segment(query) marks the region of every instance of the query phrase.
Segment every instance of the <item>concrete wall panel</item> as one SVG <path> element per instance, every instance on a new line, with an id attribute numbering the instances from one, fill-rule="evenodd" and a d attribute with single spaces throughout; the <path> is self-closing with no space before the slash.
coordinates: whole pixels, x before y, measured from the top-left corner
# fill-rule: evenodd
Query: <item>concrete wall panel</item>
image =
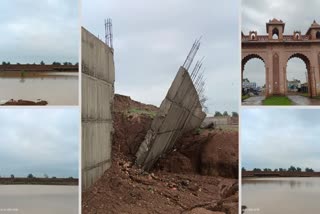
<path id="1" fill-rule="evenodd" d="M 177 139 L 185 132 L 200 126 L 206 115 L 202 110 L 197 92 L 187 70 L 182 67 L 181 66 L 169 90 L 166 97 L 162 103 L 156 116 L 151 125 L 151 127 L 146 136 L 144 141 L 141 144 L 136 155 L 136 163 L 146 170 L 151 169 L 158 158 L 171 149 L 172 149 Z"/>
<path id="2" fill-rule="evenodd" d="M 112 109 L 114 93 L 114 72 L 113 50 L 108 47 L 107 45 L 83 28 L 82 29 L 82 113 L 82 188 L 84 190 L 91 186 L 94 182 L 98 180 L 101 176 L 111 165 L 111 150 L 113 126 L 112 121 Z"/>

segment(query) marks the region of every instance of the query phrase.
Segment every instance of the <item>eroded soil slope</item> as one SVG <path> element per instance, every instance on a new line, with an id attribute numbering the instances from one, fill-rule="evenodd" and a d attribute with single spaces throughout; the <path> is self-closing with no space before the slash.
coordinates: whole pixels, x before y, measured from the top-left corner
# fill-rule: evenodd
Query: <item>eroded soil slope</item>
<path id="1" fill-rule="evenodd" d="M 128 97 L 116 94 L 114 108 L 114 126 L 115 130 L 112 154 L 112 165 L 98 181 L 82 195 L 82 205 L 83 213 L 179 213 L 238 214 L 238 182 L 235 178 L 237 177 L 238 138 L 237 132 L 233 131 L 213 130 L 197 130 L 182 137 L 176 145 L 172 152 L 158 161 L 155 168 L 149 172 L 143 172 L 134 165 L 134 155 L 150 126 L 157 109 L 151 105 L 146 105 L 133 101 Z"/>

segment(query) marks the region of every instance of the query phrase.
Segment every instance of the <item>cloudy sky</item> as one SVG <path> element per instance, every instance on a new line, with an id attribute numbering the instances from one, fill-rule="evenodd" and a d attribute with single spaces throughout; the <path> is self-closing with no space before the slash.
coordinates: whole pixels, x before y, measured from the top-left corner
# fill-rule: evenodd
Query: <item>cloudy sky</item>
<path id="1" fill-rule="evenodd" d="M 49 108 L 44 109 L 34 108 L 24 109 L 16 108 L 6 109 L 2 108 L 0 112 L 0 167 L 0 176 L 9 176 L 12 174 L 25 177 L 30 173 L 36 176 L 42 177 L 45 173 L 50 176 L 63 177 L 70 177 L 68 176 L 78 177 L 78 159 L 79 129 L 79 111 L 74 108 L 57 109 Z"/>
<path id="2" fill-rule="evenodd" d="M 115 88 L 117 93 L 125 94 L 138 101 L 159 105 L 165 96 L 179 68 L 183 63 L 195 39 L 202 36 L 201 46 L 195 60 L 206 57 L 204 62 L 206 83 L 206 94 L 208 98 L 207 105 L 210 112 L 218 111 L 238 111 L 238 95 L 240 72 L 239 74 L 240 63 L 238 15 L 239 15 L 239 1 L 227 1 L 222 4 L 216 0 L 202 0 L 201 2 L 189 0 L 179 0 L 173 1 L 169 0 L 157 1 L 139 0 L 135 1 L 127 0 L 120 1 L 114 0 L 82 0 L 82 26 L 100 38 L 104 38 L 104 18 L 112 18 L 113 22 L 116 75 L 116 83 Z"/>
<path id="3" fill-rule="evenodd" d="M 256 30 L 259 35 L 266 35 L 266 23 L 271 19 L 275 18 L 283 20 L 286 23 L 285 28 L 285 34 L 292 35 L 295 30 L 300 30 L 302 34 L 305 34 L 315 19 L 320 24 L 320 15 L 319 11 L 320 5 L 320 1 L 316 0 L 280 0 L 242 0 L 241 15 L 242 16 L 241 31 L 247 35 L 250 30 Z M 249 61 L 246 65 L 244 73 L 244 77 L 249 79 L 251 81 L 256 82 L 260 85 L 265 85 L 265 80 L 264 63 L 258 59 L 254 59 Z M 306 82 L 306 67 L 304 62 L 300 59 L 294 58 L 289 61 L 287 69 L 288 73 L 287 79 L 291 80 L 294 78 L 299 79 L 304 82 Z"/>
<path id="4" fill-rule="evenodd" d="M 304 169 L 310 167 L 320 172 L 320 121 L 320 110 L 314 109 L 272 109 L 248 109 L 242 110 L 241 119 L 241 134 L 242 166 L 247 169 L 260 168 L 287 168 L 292 165 Z"/>
<path id="5" fill-rule="evenodd" d="M 11 0 L 1 2 L 0 13 L 0 33 L 1 37 L 0 44 L 0 62 L 5 61 L 9 61 L 12 63 L 40 63 L 42 59 L 46 63 L 51 63 L 54 61 L 64 62 L 69 61 L 74 63 L 78 61 L 79 43 L 79 0 Z"/>

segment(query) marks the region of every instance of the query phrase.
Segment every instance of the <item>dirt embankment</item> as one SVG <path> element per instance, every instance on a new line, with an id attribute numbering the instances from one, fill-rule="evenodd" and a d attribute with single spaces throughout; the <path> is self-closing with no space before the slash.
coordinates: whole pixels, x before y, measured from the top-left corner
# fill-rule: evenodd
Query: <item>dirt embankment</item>
<path id="1" fill-rule="evenodd" d="M 292 172 L 288 171 L 282 172 L 284 171 L 279 172 L 271 171 L 259 171 L 261 172 L 253 171 L 242 171 L 242 177 L 320 177 L 320 172 Z"/>
<path id="2" fill-rule="evenodd" d="M 46 101 L 42 100 L 32 101 L 28 100 L 24 100 L 18 99 L 20 100 L 15 100 L 11 99 L 11 100 L 4 102 L 6 103 L 0 104 L 1 105 L 29 105 L 27 106 L 32 105 L 46 105 L 49 103 Z"/>
<path id="3" fill-rule="evenodd" d="M 72 178 L 24 178 L 18 177 L 20 178 L 0 178 L 0 184 L 5 185 L 13 184 L 15 185 L 19 184 L 38 185 L 78 185 L 78 179 Z"/>
<path id="4" fill-rule="evenodd" d="M 22 72 L 20 71 L 33 72 L 52 72 L 61 71 L 74 72 L 78 72 L 78 65 L 48 65 L 30 64 L 11 64 L 9 65 L 0 65 L 0 72 L 3 71 L 13 71 L 11 72 L 17 71 Z"/>
<path id="5" fill-rule="evenodd" d="M 175 149 L 171 153 L 159 160 L 155 168 L 149 172 L 145 172 L 134 165 L 134 155 L 138 148 L 151 124 L 153 117 L 157 110 L 155 106 L 142 104 L 132 100 L 127 96 L 116 95 L 114 106 L 114 138 L 112 154 L 112 166 L 93 186 L 83 193 L 82 200 L 82 211 L 87 214 L 96 213 L 168 213 L 238 214 L 238 183 L 236 173 L 238 152 L 237 147 L 237 133 L 211 130 L 198 130 L 185 136 L 177 142 Z"/>
<path id="6" fill-rule="evenodd" d="M 238 132 L 233 131 L 213 130 L 202 129 L 185 135 L 176 143 L 175 148 L 170 154 L 158 161 L 156 168 L 170 172 L 181 173 L 195 173 L 203 175 L 218 176 L 233 178 L 238 178 Z"/>

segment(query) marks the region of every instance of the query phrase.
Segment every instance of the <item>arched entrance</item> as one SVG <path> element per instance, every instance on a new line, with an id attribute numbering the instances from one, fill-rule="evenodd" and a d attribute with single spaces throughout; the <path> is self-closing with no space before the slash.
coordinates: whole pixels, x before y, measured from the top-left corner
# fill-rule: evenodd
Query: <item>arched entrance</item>
<path id="1" fill-rule="evenodd" d="M 290 56 L 287 61 L 286 72 L 286 79 L 287 83 L 286 88 L 287 94 L 308 94 L 309 97 L 312 97 L 312 90 L 313 86 L 315 83 L 315 81 L 311 72 L 310 60 L 309 59 L 306 55 L 299 53 L 295 53 L 291 55 Z"/>
<path id="2" fill-rule="evenodd" d="M 265 95 L 266 89 L 266 75 L 265 62 L 263 58 L 258 54 L 249 54 L 242 59 L 242 94 L 245 95 L 249 93 L 256 96 L 261 95 Z"/>
<path id="3" fill-rule="evenodd" d="M 258 58 L 264 62 L 265 78 L 266 87 L 265 92 L 265 96 L 286 96 L 290 91 L 288 88 L 288 80 L 294 81 L 288 77 L 290 67 L 291 59 L 297 59 L 302 60 L 301 64 L 305 65 L 305 70 L 300 72 L 304 74 L 305 78 L 300 80 L 301 85 L 305 83 L 304 92 L 306 96 L 313 97 L 320 95 L 320 25 L 314 21 L 308 30 L 306 34 L 302 35 L 300 31 L 295 31 L 291 34 L 284 34 L 285 24 L 282 20 L 273 19 L 266 23 L 266 30 L 267 34 L 262 35 L 258 35 L 256 31 L 250 31 L 246 36 L 243 32 L 241 35 L 242 43 L 242 70 L 241 76 L 243 81 L 245 74 L 245 66 L 248 61 L 254 58 Z M 289 59 L 289 70 L 287 68 Z M 294 86 L 290 89 L 294 90 Z"/>

